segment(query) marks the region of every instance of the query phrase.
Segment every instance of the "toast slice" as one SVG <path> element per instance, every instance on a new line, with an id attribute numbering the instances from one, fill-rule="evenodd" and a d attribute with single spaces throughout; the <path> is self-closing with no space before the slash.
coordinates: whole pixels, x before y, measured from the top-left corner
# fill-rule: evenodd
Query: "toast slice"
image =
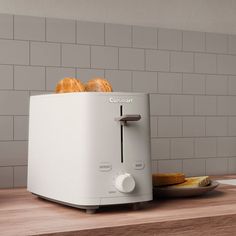
<path id="1" fill-rule="evenodd" d="M 185 182 L 171 186 L 170 185 L 170 189 L 171 187 L 178 188 L 186 188 L 199 187 L 203 187 L 207 186 L 211 184 L 211 178 L 210 180 L 209 176 L 200 176 L 198 177 L 193 177 L 185 178 Z"/>
<path id="2" fill-rule="evenodd" d="M 185 175 L 182 173 L 156 173 L 152 175 L 153 186 L 167 186 L 171 185 L 180 184 L 184 182 L 185 182 Z"/>

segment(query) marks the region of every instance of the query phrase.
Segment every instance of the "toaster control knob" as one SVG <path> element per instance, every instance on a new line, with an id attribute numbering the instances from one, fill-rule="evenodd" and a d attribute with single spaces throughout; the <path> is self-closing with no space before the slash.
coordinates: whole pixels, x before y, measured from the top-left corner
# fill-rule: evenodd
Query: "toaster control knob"
<path id="1" fill-rule="evenodd" d="M 131 174 L 125 173 L 126 174 L 122 174 L 117 177 L 115 181 L 115 186 L 117 189 L 119 191 L 123 193 L 129 193 L 133 191 L 135 187 L 135 181 Z"/>

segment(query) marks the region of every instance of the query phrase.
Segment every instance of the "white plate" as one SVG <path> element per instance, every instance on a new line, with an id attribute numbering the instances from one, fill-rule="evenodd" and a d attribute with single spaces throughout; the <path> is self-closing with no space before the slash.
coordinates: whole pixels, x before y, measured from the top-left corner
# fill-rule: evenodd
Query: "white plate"
<path id="1" fill-rule="evenodd" d="M 214 181 L 212 181 L 210 185 L 203 187 L 199 187 L 179 188 L 172 186 L 171 188 L 169 187 L 153 187 L 153 190 L 154 196 L 159 197 L 157 196 L 174 197 L 184 197 L 197 196 L 208 192 L 211 191 L 216 188 L 219 184 L 218 182 Z"/>
<path id="2" fill-rule="evenodd" d="M 236 185 L 236 179 L 227 179 L 223 180 L 217 180 L 218 183 L 229 185 Z"/>

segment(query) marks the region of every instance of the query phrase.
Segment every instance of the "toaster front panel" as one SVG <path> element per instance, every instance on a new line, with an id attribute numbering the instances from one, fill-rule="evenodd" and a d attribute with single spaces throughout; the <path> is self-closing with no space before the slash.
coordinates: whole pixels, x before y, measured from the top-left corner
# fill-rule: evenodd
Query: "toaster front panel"
<path id="1" fill-rule="evenodd" d="M 117 197 L 138 196 L 152 193 L 151 182 L 150 151 L 149 102 L 148 96 L 136 96 L 122 95 L 117 96 L 106 95 L 90 99 L 91 105 L 96 102 L 100 105 L 90 111 L 92 113 L 89 128 L 91 147 L 90 157 L 92 169 L 91 173 L 94 177 L 93 194 L 99 194 L 100 198 L 113 197 Z M 130 192 L 126 192 L 119 189 L 117 185 L 117 179 L 129 173 L 135 182 L 134 190 Z M 127 116 L 131 117 L 130 121 L 120 121 L 119 118 Z M 131 120 L 138 115 L 142 116 L 140 120 Z"/>

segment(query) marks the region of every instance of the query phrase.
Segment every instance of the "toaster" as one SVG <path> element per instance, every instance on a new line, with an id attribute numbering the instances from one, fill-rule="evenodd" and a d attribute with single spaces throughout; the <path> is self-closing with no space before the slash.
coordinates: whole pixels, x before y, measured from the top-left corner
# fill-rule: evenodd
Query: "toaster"
<path id="1" fill-rule="evenodd" d="M 88 213 L 92 213 L 101 206 L 116 204 L 139 203 L 152 200 L 152 188 L 151 167 L 150 148 L 149 95 L 140 93 L 121 93 L 82 92 L 78 93 L 53 94 L 30 96 L 29 134 L 28 157 L 28 177 L 27 190 L 45 199 L 79 208 L 86 209 Z"/>

